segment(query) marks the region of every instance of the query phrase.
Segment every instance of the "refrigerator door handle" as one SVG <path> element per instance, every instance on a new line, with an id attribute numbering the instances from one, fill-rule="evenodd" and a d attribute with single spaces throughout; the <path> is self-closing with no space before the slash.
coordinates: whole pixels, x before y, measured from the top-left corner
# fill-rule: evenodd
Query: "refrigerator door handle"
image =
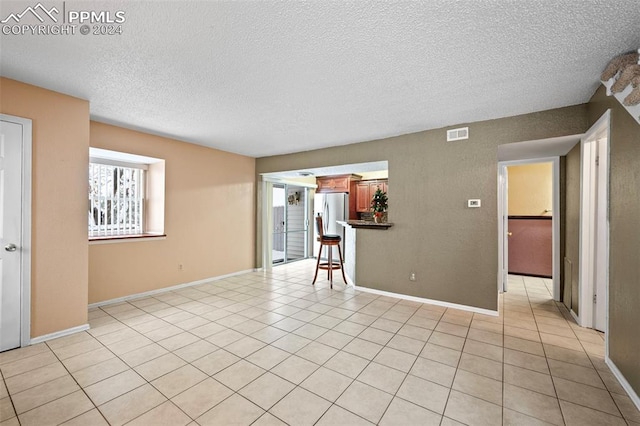
<path id="1" fill-rule="evenodd" d="M 328 225 L 330 220 L 329 213 L 329 204 L 325 196 L 325 199 L 323 209 L 323 231 L 326 235 L 328 229 Z"/>

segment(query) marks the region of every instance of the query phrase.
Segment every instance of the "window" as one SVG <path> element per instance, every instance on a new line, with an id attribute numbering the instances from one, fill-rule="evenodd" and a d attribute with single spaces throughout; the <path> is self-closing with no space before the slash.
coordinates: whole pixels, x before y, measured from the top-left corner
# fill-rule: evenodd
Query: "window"
<path id="1" fill-rule="evenodd" d="M 97 160 L 90 162 L 89 171 L 89 237 L 133 235 L 144 233 L 144 202 L 145 172 L 147 168 L 145 165 L 133 165 L 129 166 L 109 164 Z"/>
<path id="2" fill-rule="evenodd" d="M 88 210 L 88 234 L 90 240 L 115 239 L 164 235 L 164 160 L 98 149 L 90 147 Z"/>

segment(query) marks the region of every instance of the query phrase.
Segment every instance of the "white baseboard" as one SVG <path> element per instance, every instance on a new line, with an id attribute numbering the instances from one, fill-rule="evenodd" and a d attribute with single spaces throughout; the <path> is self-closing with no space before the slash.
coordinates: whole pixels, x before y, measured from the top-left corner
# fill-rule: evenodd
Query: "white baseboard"
<path id="1" fill-rule="evenodd" d="M 80 332 L 88 330 L 90 328 L 89 324 L 82 325 L 63 330 L 37 337 L 30 339 L 29 345 L 33 345 L 50 340 L 66 336 Z"/>
<path id="2" fill-rule="evenodd" d="M 620 371 L 612 360 L 607 356 L 605 359 L 605 363 L 610 369 L 620 384 L 627 393 L 630 398 L 638 410 L 640 410 L 640 398 Z"/>
<path id="3" fill-rule="evenodd" d="M 354 286 L 356 290 L 370 293 L 417 302 L 452 308 L 492 316 L 498 316 L 500 312 L 481 308 L 442 301 L 418 297 L 385 291 L 358 286 Z"/>
<path id="4" fill-rule="evenodd" d="M 239 275 L 243 275 L 250 272 L 256 272 L 255 268 L 245 270 L 224 275 L 202 279 L 196 281 L 185 283 L 163 288 L 116 298 L 94 303 L 88 305 L 89 309 L 97 307 L 109 305 L 151 296 L 188 287 L 194 286 L 220 280 Z"/>
<path id="5" fill-rule="evenodd" d="M 569 311 L 572 316 L 576 322 L 579 326 L 582 326 L 580 320 L 579 316 L 571 309 L 570 311 Z"/>

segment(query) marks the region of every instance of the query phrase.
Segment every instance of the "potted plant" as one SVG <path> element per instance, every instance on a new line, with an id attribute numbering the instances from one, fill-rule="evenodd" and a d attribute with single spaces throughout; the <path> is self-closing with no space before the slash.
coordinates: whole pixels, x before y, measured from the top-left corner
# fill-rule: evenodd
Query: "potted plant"
<path id="1" fill-rule="evenodd" d="M 374 221 L 377 223 L 382 223 L 384 220 L 384 214 L 388 207 L 388 200 L 387 193 L 382 191 L 379 186 L 371 199 L 371 209 L 373 213 L 374 217 Z"/>

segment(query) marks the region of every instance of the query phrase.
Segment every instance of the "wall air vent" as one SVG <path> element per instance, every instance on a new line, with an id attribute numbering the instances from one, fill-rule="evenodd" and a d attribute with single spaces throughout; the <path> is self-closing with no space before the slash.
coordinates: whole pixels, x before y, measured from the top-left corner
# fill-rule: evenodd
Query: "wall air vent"
<path id="1" fill-rule="evenodd" d="M 468 126 L 463 128 L 453 129 L 447 131 L 447 141 L 453 141 L 464 140 L 469 138 L 469 130 Z"/>

